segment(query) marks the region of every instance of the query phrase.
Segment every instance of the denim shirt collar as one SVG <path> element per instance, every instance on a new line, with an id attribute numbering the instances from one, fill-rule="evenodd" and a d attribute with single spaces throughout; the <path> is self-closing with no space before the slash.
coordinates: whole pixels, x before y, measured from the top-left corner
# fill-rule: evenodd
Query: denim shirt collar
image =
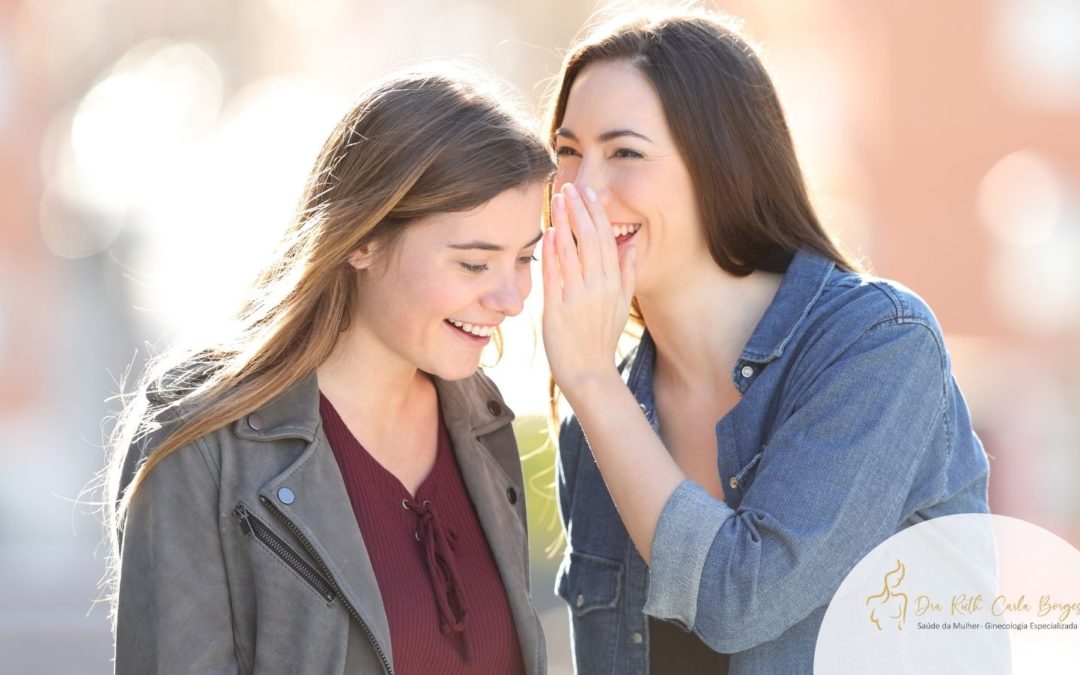
<path id="1" fill-rule="evenodd" d="M 780 357 L 825 289 L 826 281 L 836 265 L 833 261 L 815 252 L 802 249 L 794 254 L 777 292 L 744 348 L 732 374 L 734 382 L 740 392 L 744 393 L 763 366 Z M 627 380 L 627 384 L 652 421 L 654 407 L 652 379 L 655 356 L 655 346 L 646 328 L 636 351 Z"/>
<path id="2" fill-rule="evenodd" d="M 779 358 L 823 292 L 827 278 L 835 266 L 834 262 L 816 253 L 803 250 L 796 253 L 785 273 L 780 287 L 742 352 L 741 360 L 764 364 Z"/>

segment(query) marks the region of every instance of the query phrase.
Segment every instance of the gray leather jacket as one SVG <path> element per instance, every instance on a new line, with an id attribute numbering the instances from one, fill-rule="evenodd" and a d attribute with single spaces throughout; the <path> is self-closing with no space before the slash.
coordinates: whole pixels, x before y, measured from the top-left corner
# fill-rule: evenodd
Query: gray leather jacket
<path id="1" fill-rule="evenodd" d="M 317 381 L 312 375 L 261 409 L 172 453 L 151 471 L 131 504 L 123 534 L 116 641 L 116 673 L 394 673 L 388 625 L 376 579 L 340 472 L 320 422 Z M 528 675 L 546 673 L 545 643 L 540 623 L 529 599 L 529 563 L 524 492 L 519 455 L 510 423 L 514 417 L 489 379 L 480 374 L 455 382 L 435 381 L 442 410 L 464 480 L 504 582 Z M 152 435 L 146 442 L 134 445 L 126 458 L 125 475 L 130 477 L 138 460 L 160 435 Z"/>

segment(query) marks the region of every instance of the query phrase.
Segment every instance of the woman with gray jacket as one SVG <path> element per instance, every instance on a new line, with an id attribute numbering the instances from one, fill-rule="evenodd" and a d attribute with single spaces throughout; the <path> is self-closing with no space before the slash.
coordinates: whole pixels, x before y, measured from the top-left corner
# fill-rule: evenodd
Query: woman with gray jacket
<path id="1" fill-rule="evenodd" d="M 495 337 L 501 320 L 521 312 L 540 229 L 542 185 L 553 169 L 548 152 L 521 120 L 476 83 L 428 71 L 400 74 L 369 89 L 334 129 L 315 163 L 295 222 L 237 318 L 235 333 L 216 343 L 151 365 L 117 425 L 109 476 L 114 557 L 117 673 L 542 673 L 545 669 L 544 639 L 529 597 L 525 504 L 519 459 L 508 410 L 494 385 L 477 369 L 482 349 Z"/>

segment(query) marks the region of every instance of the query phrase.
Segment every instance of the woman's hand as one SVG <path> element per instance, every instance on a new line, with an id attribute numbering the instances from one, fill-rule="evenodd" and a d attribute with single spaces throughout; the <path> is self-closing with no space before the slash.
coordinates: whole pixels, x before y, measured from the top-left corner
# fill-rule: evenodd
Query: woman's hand
<path id="1" fill-rule="evenodd" d="M 550 368 L 555 380 L 572 405 L 577 394 L 591 382 L 602 381 L 613 376 L 618 379 L 614 356 L 618 341 L 628 319 L 635 279 L 633 244 L 620 253 L 607 215 L 596 194 L 589 188 L 584 189 L 584 196 L 569 182 L 552 198 L 551 209 L 552 228 L 546 231 L 543 240 L 542 262 L 544 289 L 543 338 Z"/>

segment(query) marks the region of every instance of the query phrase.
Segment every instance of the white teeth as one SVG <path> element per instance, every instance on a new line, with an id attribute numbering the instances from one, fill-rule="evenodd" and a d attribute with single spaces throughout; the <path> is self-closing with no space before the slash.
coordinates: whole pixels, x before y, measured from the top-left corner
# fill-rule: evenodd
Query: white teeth
<path id="1" fill-rule="evenodd" d="M 636 223 L 632 224 L 626 224 L 613 227 L 616 237 L 623 237 L 635 233 L 640 229 L 640 223 Z"/>
<path id="2" fill-rule="evenodd" d="M 481 337 L 488 337 L 494 332 L 495 328 L 494 326 L 482 326 L 465 323 L 450 319 L 450 322 L 457 327 L 468 333 Z"/>

